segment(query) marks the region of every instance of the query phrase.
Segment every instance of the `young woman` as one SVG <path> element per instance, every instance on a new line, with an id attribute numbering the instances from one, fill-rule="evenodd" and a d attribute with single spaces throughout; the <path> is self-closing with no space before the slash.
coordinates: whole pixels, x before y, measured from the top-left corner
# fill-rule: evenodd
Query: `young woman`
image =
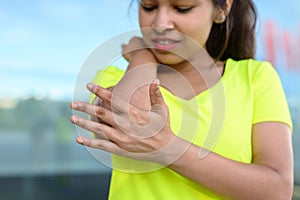
<path id="1" fill-rule="evenodd" d="M 255 35 L 256 13 L 252 0 L 140 0 L 139 20 L 143 35 L 143 39 L 133 38 L 128 45 L 123 46 L 124 55 L 130 62 L 126 73 L 112 66 L 99 73 L 94 84 L 90 83 L 87 87 L 96 97 L 103 100 L 105 104 L 76 102 L 71 103 L 72 109 L 82 111 L 99 119 L 89 120 L 74 116 L 70 117 L 73 123 L 95 133 L 95 138 L 78 137 L 77 142 L 83 145 L 104 150 L 116 154 L 111 183 L 109 198 L 113 200 L 126 199 L 189 199 L 273 199 L 291 199 L 293 184 L 293 160 L 291 140 L 292 125 L 285 97 L 278 75 L 269 63 L 253 60 L 255 52 Z M 130 164 L 125 167 L 119 162 L 123 157 L 129 161 L 125 164 L 139 160 L 144 162 L 143 168 L 156 163 L 158 167 L 136 173 L 130 171 Z M 144 85 L 133 91 L 132 82 L 140 84 L 144 81 Z M 212 144 L 205 146 L 210 134 L 214 135 Z M 205 57 L 204 49 L 210 59 Z M 141 76 L 143 80 L 136 82 Z M 193 100 L 197 104 L 189 104 Z M 160 85 L 158 80 L 165 83 Z M 217 130 L 214 126 L 221 126 Z M 196 126 L 192 125 L 196 121 Z"/>

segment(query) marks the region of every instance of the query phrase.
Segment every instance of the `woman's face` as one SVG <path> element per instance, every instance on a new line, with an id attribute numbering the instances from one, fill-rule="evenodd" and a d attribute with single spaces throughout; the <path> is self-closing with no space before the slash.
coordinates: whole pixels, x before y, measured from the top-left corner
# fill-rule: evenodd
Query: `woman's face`
<path id="1" fill-rule="evenodd" d="M 142 31 L 145 44 L 149 47 L 160 62 L 164 64 L 174 65 L 184 61 L 183 60 L 182 55 L 186 58 L 192 55 L 193 49 L 197 46 L 205 47 L 213 22 L 216 17 L 216 10 L 217 10 L 213 4 L 212 0 L 140 0 L 139 17 L 139 21 Z"/>

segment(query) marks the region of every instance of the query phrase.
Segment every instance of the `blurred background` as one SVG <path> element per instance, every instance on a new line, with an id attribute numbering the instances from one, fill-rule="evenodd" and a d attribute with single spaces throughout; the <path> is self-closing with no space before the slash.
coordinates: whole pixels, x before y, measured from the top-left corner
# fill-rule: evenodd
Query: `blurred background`
<path id="1" fill-rule="evenodd" d="M 100 44 L 118 34 L 138 27 L 136 9 L 129 10 L 130 0 L 25 0 L 0 0 L 0 138 L 0 200 L 36 200 L 40 199 L 73 200 L 81 199 L 98 200 L 107 198 L 110 170 L 90 155 L 85 148 L 75 143 L 75 139 L 77 135 L 75 127 L 69 122 L 69 118 L 72 114 L 69 108 L 69 103 L 72 99 L 77 76 L 82 65 L 92 51 Z M 257 30 L 257 59 L 270 61 L 278 71 L 284 87 L 290 107 L 294 125 L 293 142 L 295 161 L 295 182 L 294 199 L 300 199 L 300 127 L 300 0 L 285 1 L 277 0 L 270 1 L 254 0 L 257 6 L 259 14 L 259 22 Z"/>

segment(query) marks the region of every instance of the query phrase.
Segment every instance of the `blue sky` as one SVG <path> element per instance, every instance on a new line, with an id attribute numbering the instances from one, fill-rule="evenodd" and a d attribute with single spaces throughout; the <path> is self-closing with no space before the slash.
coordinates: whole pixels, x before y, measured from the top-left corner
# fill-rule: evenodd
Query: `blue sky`
<path id="1" fill-rule="evenodd" d="M 24 97 L 35 95 L 42 97 L 45 95 L 55 99 L 60 98 L 70 98 L 72 94 L 75 80 L 80 67 L 91 51 L 104 41 L 117 33 L 137 27 L 134 12 L 130 15 L 128 12 L 129 1 L 125 0 L 110 0 L 108 1 L 100 0 L 10 0 L 10 1 L 0 0 L 0 78 L 1 82 L 0 87 L 0 96 Z"/>
<path id="2" fill-rule="evenodd" d="M 0 97 L 25 98 L 32 96 L 39 98 L 46 97 L 57 100 L 71 100 L 77 75 L 83 63 L 90 53 L 100 44 L 118 34 L 138 27 L 137 21 L 136 10 L 128 11 L 130 0 L 18 0 L 0 0 L 0 84 Z M 300 0 L 291 0 L 287 3 L 281 0 L 266 1 L 264 0 L 256 0 L 257 6 L 260 13 L 260 18 L 262 23 L 268 19 L 276 20 L 282 30 L 288 29 L 300 35 Z M 258 55 L 263 58 L 263 51 L 261 48 Z M 262 34 L 259 29 L 258 34 Z"/>

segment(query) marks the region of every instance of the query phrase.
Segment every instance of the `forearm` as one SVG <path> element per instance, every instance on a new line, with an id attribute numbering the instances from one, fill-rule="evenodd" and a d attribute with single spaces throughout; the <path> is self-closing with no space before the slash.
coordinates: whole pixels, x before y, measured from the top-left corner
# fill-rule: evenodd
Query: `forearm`
<path id="1" fill-rule="evenodd" d="M 128 99 L 128 94 L 130 95 L 129 100 L 130 103 L 144 110 L 149 110 L 150 108 L 149 86 L 157 77 L 157 63 L 155 58 L 151 52 L 147 49 L 141 49 L 134 52 L 130 57 L 130 61 L 125 74 L 116 86 L 119 92 L 120 91 L 118 95 L 123 98 Z"/>
<path id="2" fill-rule="evenodd" d="M 273 199 L 271 200 L 280 199 L 289 199 L 287 189 L 290 185 L 290 180 L 284 180 L 283 176 L 274 170 L 264 165 L 248 164 L 234 161 L 223 157 L 211 152 L 205 158 L 201 159 L 199 157 L 199 152 L 201 148 L 192 144 L 183 155 L 168 167 L 187 178 L 221 195 L 230 199 L 240 199 L 244 200 L 249 199 Z"/>

